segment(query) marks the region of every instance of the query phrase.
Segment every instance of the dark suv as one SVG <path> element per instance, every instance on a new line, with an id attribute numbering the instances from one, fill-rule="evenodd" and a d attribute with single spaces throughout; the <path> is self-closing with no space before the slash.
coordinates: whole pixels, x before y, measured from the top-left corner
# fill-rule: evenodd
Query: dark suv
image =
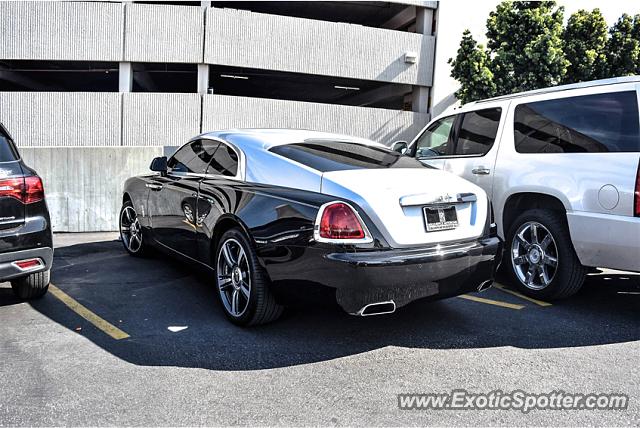
<path id="1" fill-rule="evenodd" d="M 0 123 L 0 283 L 10 281 L 14 292 L 20 299 L 30 299 L 40 297 L 46 293 L 50 280 L 50 270 L 53 258 L 52 234 L 49 214 L 45 199 L 42 181 L 35 171 L 25 165 L 21 159 L 12 139 L 4 127 Z"/>

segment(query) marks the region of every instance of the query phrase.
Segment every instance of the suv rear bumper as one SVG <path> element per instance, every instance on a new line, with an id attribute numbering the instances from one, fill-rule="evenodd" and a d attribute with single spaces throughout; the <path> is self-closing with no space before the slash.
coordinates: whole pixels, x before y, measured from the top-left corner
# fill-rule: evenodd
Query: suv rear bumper
<path id="1" fill-rule="evenodd" d="M 53 259 L 53 249 L 49 247 L 37 248 L 12 252 L 0 253 L 0 282 L 7 281 L 34 273 L 48 270 L 51 268 Z M 31 269 L 23 270 L 14 263 L 22 260 L 35 259 L 41 259 L 41 266 Z"/>
<path id="2" fill-rule="evenodd" d="M 634 217 L 582 212 L 567 213 L 568 223 L 573 244 L 581 264 L 585 266 L 607 268 L 620 270 L 640 272 L 640 218 Z"/>

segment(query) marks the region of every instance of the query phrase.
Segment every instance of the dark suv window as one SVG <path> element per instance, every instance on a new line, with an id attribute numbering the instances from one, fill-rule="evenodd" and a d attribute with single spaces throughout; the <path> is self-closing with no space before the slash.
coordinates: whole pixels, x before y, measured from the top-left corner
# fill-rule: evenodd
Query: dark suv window
<path id="1" fill-rule="evenodd" d="M 212 158 L 207 173 L 209 174 L 229 176 L 234 176 L 237 174 L 238 164 L 238 157 L 236 153 L 232 148 L 225 144 L 220 144 Z"/>
<path id="2" fill-rule="evenodd" d="M 515 112 L 514 126 L 515 148 L 518 153 L 581 153 L 604 152 L 635 152 L 640 151 L 639 117 L 636 91 L 628 91 L 572 97 L 517 105 Z"/>
<path id="3" fill-rule="evenodd" d="M 17 151 L 13 143 L 3 131 L 2 127 L 0 125 L 0 162 L 5 162 L 14 161 L 19 158 Z"/>
<path id="4" fill-rule="evenodd" d="M 168 167 L 174 172 L 205 173 L 208 165 L 219 144 L 218 142 L 210 140 L 197 140 L 181 148 L 168 160 Z"/>
<path id="5" fill-rule="evenodd" d="M 455 152 L 456 155 L 478 155 L 483 156 L 490 150 L 495 141 L 501 116 L 501 108 L 492 108 L 465 113 L 462 118 L 462 122 L 459 129 Z"/>

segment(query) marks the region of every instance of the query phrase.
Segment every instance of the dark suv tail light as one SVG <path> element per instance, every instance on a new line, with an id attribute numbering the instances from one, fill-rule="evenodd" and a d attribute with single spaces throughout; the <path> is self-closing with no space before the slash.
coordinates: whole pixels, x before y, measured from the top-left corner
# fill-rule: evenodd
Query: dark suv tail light
<path id="1" fill-rule="evenodd" d="M 36 176 L 31 176 L 23 178 L 15 178 L 0 180 L 0 197 L 11 197 L 20 201 L 23 203 L 28 204 L 40 201 L 44 199 L 44 191 L 42 182 L 40 178 Z"/>
<path id="2" fill-rule="evenodd" d="M 332 202 L 321 207 L 319 214 L 319 218 L 316 224 L 316 238 L 321 241 L 341 242 L 348 243 L 349 241 L 362 242 L 370 241 L 370 237 L 366 229 L 357 213 L 349 204 L 342 202 Z"/>
<path id="3" fill-rule="evenodd" d="M 636 217 L 640 217 L 640 161 L 638 167 L 638 168 L 636 176 L 635 188 L 634 201 L 634 216 Z"/>
<path id="4" fill-rule="evenodd" d="M 25 178 L 25 189 L 23 202 L 27 204 L 38 202 L 44 199 L 44 190 L 42 180 L 37 176 L 30 176 Z"/>

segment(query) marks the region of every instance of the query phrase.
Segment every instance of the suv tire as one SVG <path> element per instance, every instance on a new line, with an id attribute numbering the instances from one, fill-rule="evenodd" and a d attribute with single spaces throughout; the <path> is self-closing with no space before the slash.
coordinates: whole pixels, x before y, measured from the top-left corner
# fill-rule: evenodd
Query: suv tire
<path id="1" fill-rule="evenodd" d="M 19 278 L 11 281 L 12 290 L 17 297 L 24 300 L 35 299 L 42 297 L 47 292 L 50 281 L 50 270 L 34 273 L 33 273 L 25 277 Z"/>
<path id="2" fill-rule="evenodd" d="M 507 235 L 505 266 L 512 283 L 525 294 L 535 298 L 539 298 L 551 300 L 567 298 L 579 291 L 585 279 L 587 270 L 580 262 L 574 250 L 565 217 L 555 211 L 540 209 L 533 209 L 524 212 L 514 221 Z"/>

